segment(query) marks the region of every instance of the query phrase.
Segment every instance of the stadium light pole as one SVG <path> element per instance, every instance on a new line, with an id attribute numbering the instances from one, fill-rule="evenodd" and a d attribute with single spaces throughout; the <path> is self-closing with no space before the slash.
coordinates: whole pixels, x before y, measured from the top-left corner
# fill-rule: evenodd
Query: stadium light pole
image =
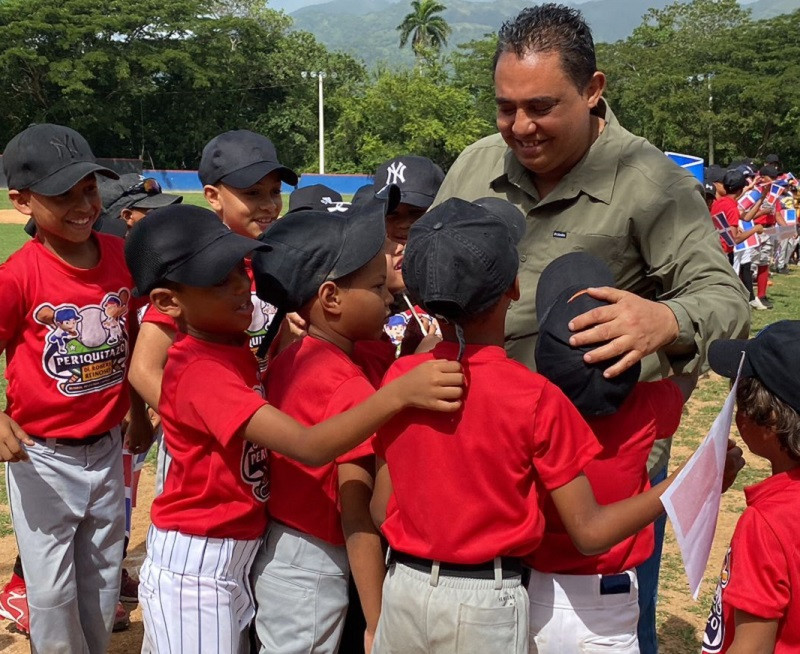
<path id="1" fill-rule="evenodd" d="M 323 80 L 328 77 L 327 71 L 301 71 L 301 78 L 316 78 L 318 81 L 318 102 L 319 146 L 319 172 L 322 176 L 325 172 L 324 127 L 324 99 Z M 331 73 L 332 78 L 336 78 L 336 73 Z"/>
<path id="2" fill-rule="evenodd" d="M 708 91 L 708 107 L 709 111 L 708 134 L 708 165 L 714 165 L 714 153 L 715 147 L 714 143 L 713 124 L 712 116 L 713 112 L 713 104 L 712 81 L 716 74 L 712 72 L 707 72 L 709 73 L 693 75 L 688 78 L 690 82 L 697 81 L 701 82 L 706 80 Z"/>

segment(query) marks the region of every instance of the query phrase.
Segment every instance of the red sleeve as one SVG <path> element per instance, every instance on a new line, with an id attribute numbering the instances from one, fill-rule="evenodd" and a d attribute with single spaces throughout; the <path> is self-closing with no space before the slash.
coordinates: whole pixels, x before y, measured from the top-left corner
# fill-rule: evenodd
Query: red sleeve
<path id="1" fill-rule="evenodd" d="M 748 507 L 741 516 L 735 530 L 731 546 L 731 566 L 729 583 L 724 590 L 723 602 L 761 618 L 770 620 L 783 618 L 792 595 L 788 567 L 788 563 L 783 546 L 767 522 L 757 510 Z"/>
<path id="2" fill-rule="evenodd" d="M 656 440 L 669 438 L 673 436 L 678 429 L 683 412 L 684 400 L 678 385 L 668 379 L 654 382 L 640 382 L 639 386 L 643 389 L 643 398 L 646 402 L 648 410 L 654 418 L 656 429 Z"/>
<path id="3" fill-rule="evenodd" d="M 260 394 L 246 385 L 241 376 L 236 373 L 235 369 L 228 368 L 216 361 L 201 360 L 190 364 L 183 372 L 175 387 L 174 394 L 174 411 L 189 426 L 212 435 L 224 445 L 230 443 L 237 433 L 261 407 L 267 404 Z"/>
<path id="4" fill-rule="evenodd" d="M 332 396 L 325 411 L 324 419 L 340 414 L 359 404 L 374 393 L 374 389 L 366 378 L 359 376 L 350 379 L 341 385 Z M 352 450 L 336 459 L 337 464 L 346 463 L 361 458 L 374 455 L 373 446 L 374 434 Z"/>
<path id="5" fill-rule="evenodd" d="M 355 344 L 353 355 L 354 362 L 362 368 L 370 382 L 376 387 L 379 386 L 383 377 L 387 371 L 395 361 L 396 357 L 396 347 L 386 340 L 376 340 L 374 341 L 360 341 Z"/>
<path id="6" fill-rule="evenodd" d="M 7 264 L 2 264 L 0 268 L 0 307 L 2 307 L 2 320 L 0 320 L 0 341 L 10 341 L 21 331 L 26 311 L 24 293 L 20 283 Z"/>
<path id="7" fill-rule="evenodd" d="M 602 449 L 594 434 L 576 409 L 556 386 L 548 382 L 544 387 L 534 411 L 534 447 L 533 456 L 535 467 L 547 489 L 552 491 L 575 479 L 585 467 Z"/>
<path id="8" fill-rule="evenodd" d="M 725 215 L 729 226 L 738 228 L 740 216 L 738 208 L 734 200 L 730 203 L 726 203 L 724 210 Z"/>
<path id="9" fill-rule="evenodd" d="M 160 312 L 152 303 L 148 305 L 141 319 L 141 323 L 151 323 L 165 327 L 173 331 L 178 332 L 179 330 L 175 321 L 169 316 Z"/>

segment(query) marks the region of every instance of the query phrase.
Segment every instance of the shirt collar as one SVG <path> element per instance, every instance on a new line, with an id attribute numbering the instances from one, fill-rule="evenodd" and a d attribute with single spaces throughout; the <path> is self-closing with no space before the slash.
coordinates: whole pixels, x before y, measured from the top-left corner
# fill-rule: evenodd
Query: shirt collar
<path id="1" fill-rule="evenodd" d="M 623 141 L 618 137 L 622 128 L 606 101 L 602 97 L 594 113 L 604 118 L 606 124 L 604 129 L 585 155 L 546 198 L 546 202 L 575 198 L 582 192 L 606 204 L 610 203 L 613 193 L 619 158 Z M 496 189 L 495 185 L 505 180 L 538 200 L 538 193 L 529 172 L 519 161 L 508 147 L 496 164 L 491 176 L 491 186 Z"/>
<path id="2" fill-rule="evenodd" d="M 800 468 L 795 468 L 786 472 L 773 475 L 758 483 L 747 487 L 744 490 L 747 505 L 749 506 L 766 496 L 771 495 L 784 489 L 787 485 L 800 482 Z"/>
<path id="3" fill-rule="evenodd" d="M 476 361 L 487 360 L 500 360 L 508 358 L 505 350 L 502 346 L 488 345 L 466 344 L 463 359 Z M 436 358 L 440 358 L 454 360 L 457 358 L 459 347 L 458 343 L 443 341 L 436 345 L 432 352 Z"/>

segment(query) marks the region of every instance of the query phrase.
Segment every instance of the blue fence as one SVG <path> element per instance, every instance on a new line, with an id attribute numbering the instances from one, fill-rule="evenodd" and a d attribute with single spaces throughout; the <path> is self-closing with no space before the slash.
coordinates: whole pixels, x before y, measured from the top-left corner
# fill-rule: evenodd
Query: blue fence
<path id="1" fill-rule="evenodd" d="M 702 184 L 704 181 L 704 159 L 695 156 L 670 152 L 665 152 L 666 156 L 668 157 L 678 165 L 692 173 L 700 182 Z"/>
<path id="2" fill-rule="evenodd" d="M 372 177 L 365 175 L 322 175 L 305 173 L 300 177 L 299 188 L 315 184 L 323 184 L 343 194 L 354 194 L 359 187 L 372 182 Z M 143 170 L 142 174 L 146 177 L 155 178 L 166 191 L 203 191 L 196 171 L 172 170 Z M 290 186 L 283 184 L 282 192 L 289 193 L 294 189 Z"/>

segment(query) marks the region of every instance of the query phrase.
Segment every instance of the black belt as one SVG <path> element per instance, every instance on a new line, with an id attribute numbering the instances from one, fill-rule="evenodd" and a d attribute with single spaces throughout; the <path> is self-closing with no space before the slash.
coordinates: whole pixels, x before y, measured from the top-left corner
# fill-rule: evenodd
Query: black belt
<path id="1" fill-rule="evenodd" d="M 45 444 L 49 441 L 55 440 L 55 444 L 62 446 L 90 446 L 95 444 L 109 436 L 111 432 L 107 430 L 107 431 L 92 435 L 76 438 L 58 438 L 52 439 L 29 435 L 31 439 L 40 444 Z"/>
<path id="2" fill-rule="evenodd" d="M 439 562 L 439 574 L 442 576 L 477 579 L 494 579 L 495 564 L 493 559 L 485 562 L 474 564 L 462 564 Z M 392 550 L 389 563 L 396 562 L 421 572 L 431 573 L 434 561 L 432 560 Z M 502 578 L 507 579 L 523 575 L 524 570 L 521 559 L 512 557 L 501 557 Z"/>
<path id="3" fill-rule="evenodd" d="M 626 573 L 621 573 L 617 574 L 603 575 L 600 579 L 600 595 L 629 594 L 631 589 L 631 581 L 630 576 Z"/>

